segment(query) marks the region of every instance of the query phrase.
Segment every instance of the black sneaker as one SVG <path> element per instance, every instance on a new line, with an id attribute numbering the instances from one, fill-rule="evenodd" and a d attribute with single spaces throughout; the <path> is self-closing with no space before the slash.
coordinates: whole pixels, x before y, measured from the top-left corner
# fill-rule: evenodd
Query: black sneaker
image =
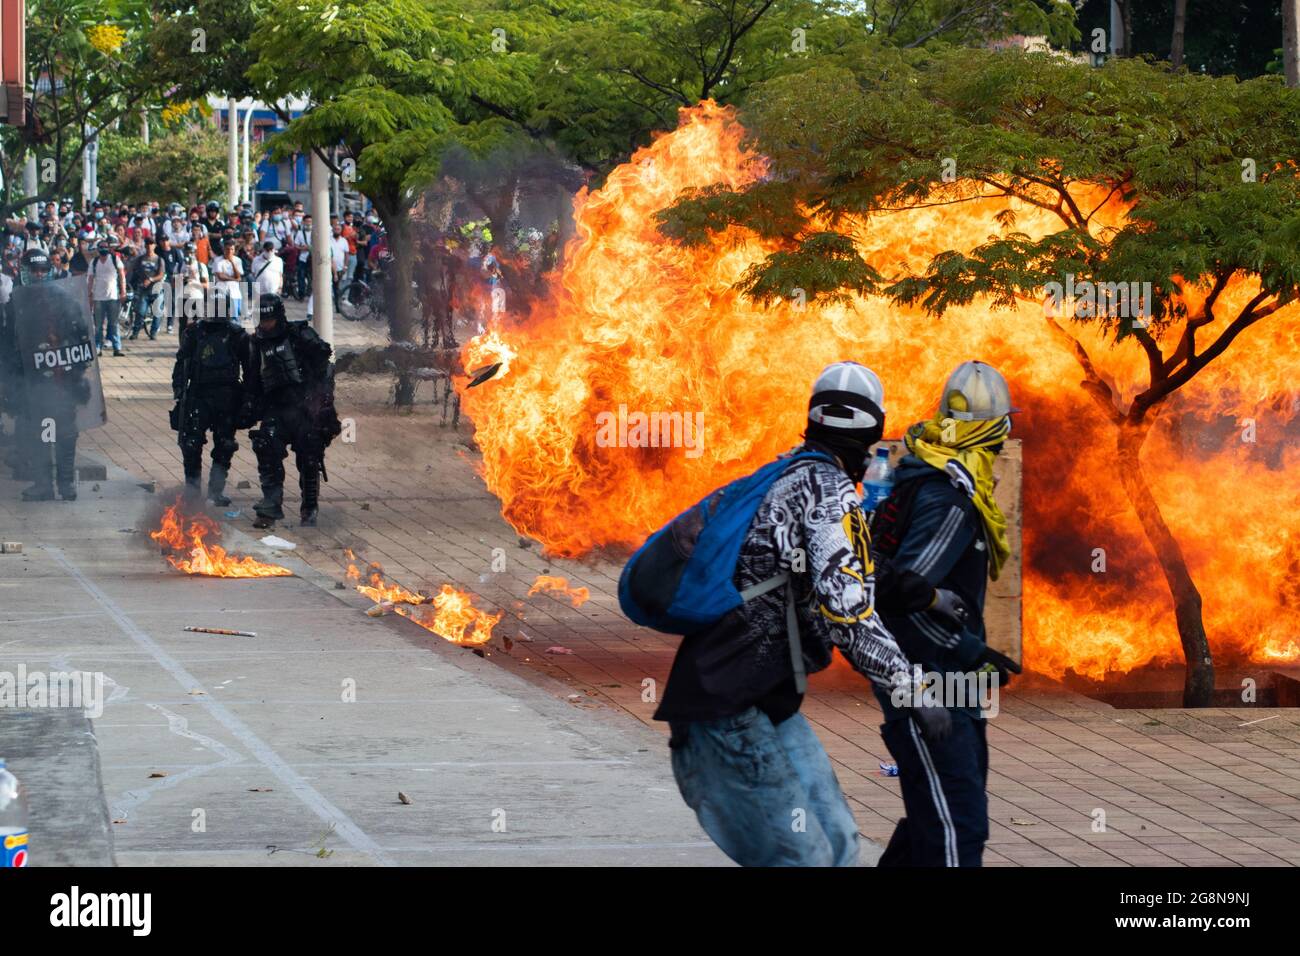
<path id="1" fill-rule="evenodd" d="M 253 527 L 259 529 L 268 529 L 274 526 L 276 519 L 268 516 L 258 515 L 253 523 Z"/>
<path id="2" fill-rule="evenodd" d="M 51 501 L 55 499 L 55 492 L 53 487 L 43 487 L 35 485 L 26 489 L 21 492 L 21 498 L 25 501 Z"/>
<path id="3" fill-rule="evenodd" d="M 58 493 L 60 498 L 65 501 L 73 501 L 77 500 L 77 490 L 74 484 L 66 486 L 60 486 Z"/>
<path id="4" fill-rule="evenodd" d="M 114 350 L 113 354 L 115 358 L 116 357 L 123 357 L 126 353 L 122 350 Z"/>
<path id="5" fill-rule="evenodd" d="M 300 527 L 317 527 L 317 509 L 311 509 L 301 512 L 300 517 Z"/>
<path id="6" fill-rule="evenodd" d="M 227 507 L 232 504 L 232 500 L 223 495 L 218 495 L 214 496 L 210 495 L 209 499 L 215 506 L 222 507 Z"/>

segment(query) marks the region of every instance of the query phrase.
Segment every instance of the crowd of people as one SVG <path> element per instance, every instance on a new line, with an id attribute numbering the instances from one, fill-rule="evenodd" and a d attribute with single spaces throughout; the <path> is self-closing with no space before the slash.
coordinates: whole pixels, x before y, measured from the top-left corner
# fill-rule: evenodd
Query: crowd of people
<path id="1" fill-rule="evenodd" d="M 177 202 L 164 208 L 157 201 L 136 203 L 95 202 L 85 213 L 66 203 L 47 202 L 35 218 L 21 217 L 7 222 L 2 272 L 11 282 L 18 277 L 23 252 L 38 248 L 50 256 L 51 278 L 88 274 L 98 352 L 102 354 L 106 344 L 116 357 L 125 354 L 123 340 L 177 333 L 192 318 L 213 307 L 199 305 L 217 300 L 216 310 L 233 321 L 242 318 L 247 292 L 282 295 L 307 302 L 310 315 L 312 298 L 311 251 L 313 219 L 300 202 L 256 212 L 248 202 L 226 211 L 215 201 L 186 208 Z M 330 263 L 334 297 L 354 278 L 366 279 L 387 253 L 387 238 L 377 216 L 348 211 L 330 217 Z"/>

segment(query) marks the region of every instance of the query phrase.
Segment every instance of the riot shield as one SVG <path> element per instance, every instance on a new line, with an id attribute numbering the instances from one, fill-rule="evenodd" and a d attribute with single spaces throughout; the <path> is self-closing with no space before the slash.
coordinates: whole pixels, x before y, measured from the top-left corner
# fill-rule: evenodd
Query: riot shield
<path id="1" fill-rule="evenodd" d="M 86 276 L 72 276 L 61 279 L 16 286 L 13 290 L 10 303 L 16 345 L 22 365 L 21 384 L 26 417 L 37 422 L 47 418 L 59 423 L 72 423 L 78 432 L 96 428 L 106 423 L 107 417 L 86 284 Z"/>

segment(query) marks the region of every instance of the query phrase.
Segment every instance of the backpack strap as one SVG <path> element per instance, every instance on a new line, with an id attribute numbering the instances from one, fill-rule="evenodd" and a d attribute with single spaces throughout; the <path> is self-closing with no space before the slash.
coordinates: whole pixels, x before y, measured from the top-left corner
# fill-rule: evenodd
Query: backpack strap
<path id="1" fill-rule="evenodd" d="M 807 678 L 799 632 L 793 582 L 789 572 L 781 572 L 771 578 L 742 590 L 740 594 L 745 603 L 788 583 L 785 601 L 785 621 L 796 691 L 802 696 L 807 690 Z"/>

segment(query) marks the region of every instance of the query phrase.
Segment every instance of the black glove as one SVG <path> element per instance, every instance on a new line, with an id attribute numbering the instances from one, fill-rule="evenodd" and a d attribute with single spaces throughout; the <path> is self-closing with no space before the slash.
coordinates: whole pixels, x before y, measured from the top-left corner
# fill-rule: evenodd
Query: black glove
<path id="1" fill-rule="evenodd" d="M 946 708 L 936 705 L 924 705 L 919 707 L 913 707 L 910 712 L 912 718 L 920 729 L 923 737 L 927 742 L 936 743 L 944 741 L 950 735 L 952 727 L 952 720 L 949 712 Z"/>
<path id="2" fill-rule="evenodd" d="M 969 612 L 961 598 L 951 590 L 940 588 L 935 590 L 934 600 L 929 609 L 945 616 L 963 628 L 967 622 Z"/>
<path id="3" fill-rule="evenodd" d="M 1021 674 L 1022 668 L 1019 663 L 995 650 L 986 646 L 980 653 L 975 662 L 976 669 L 994 671 L 998 674 L 999 686 L 1008 684 L 1013 674 Z"/>

